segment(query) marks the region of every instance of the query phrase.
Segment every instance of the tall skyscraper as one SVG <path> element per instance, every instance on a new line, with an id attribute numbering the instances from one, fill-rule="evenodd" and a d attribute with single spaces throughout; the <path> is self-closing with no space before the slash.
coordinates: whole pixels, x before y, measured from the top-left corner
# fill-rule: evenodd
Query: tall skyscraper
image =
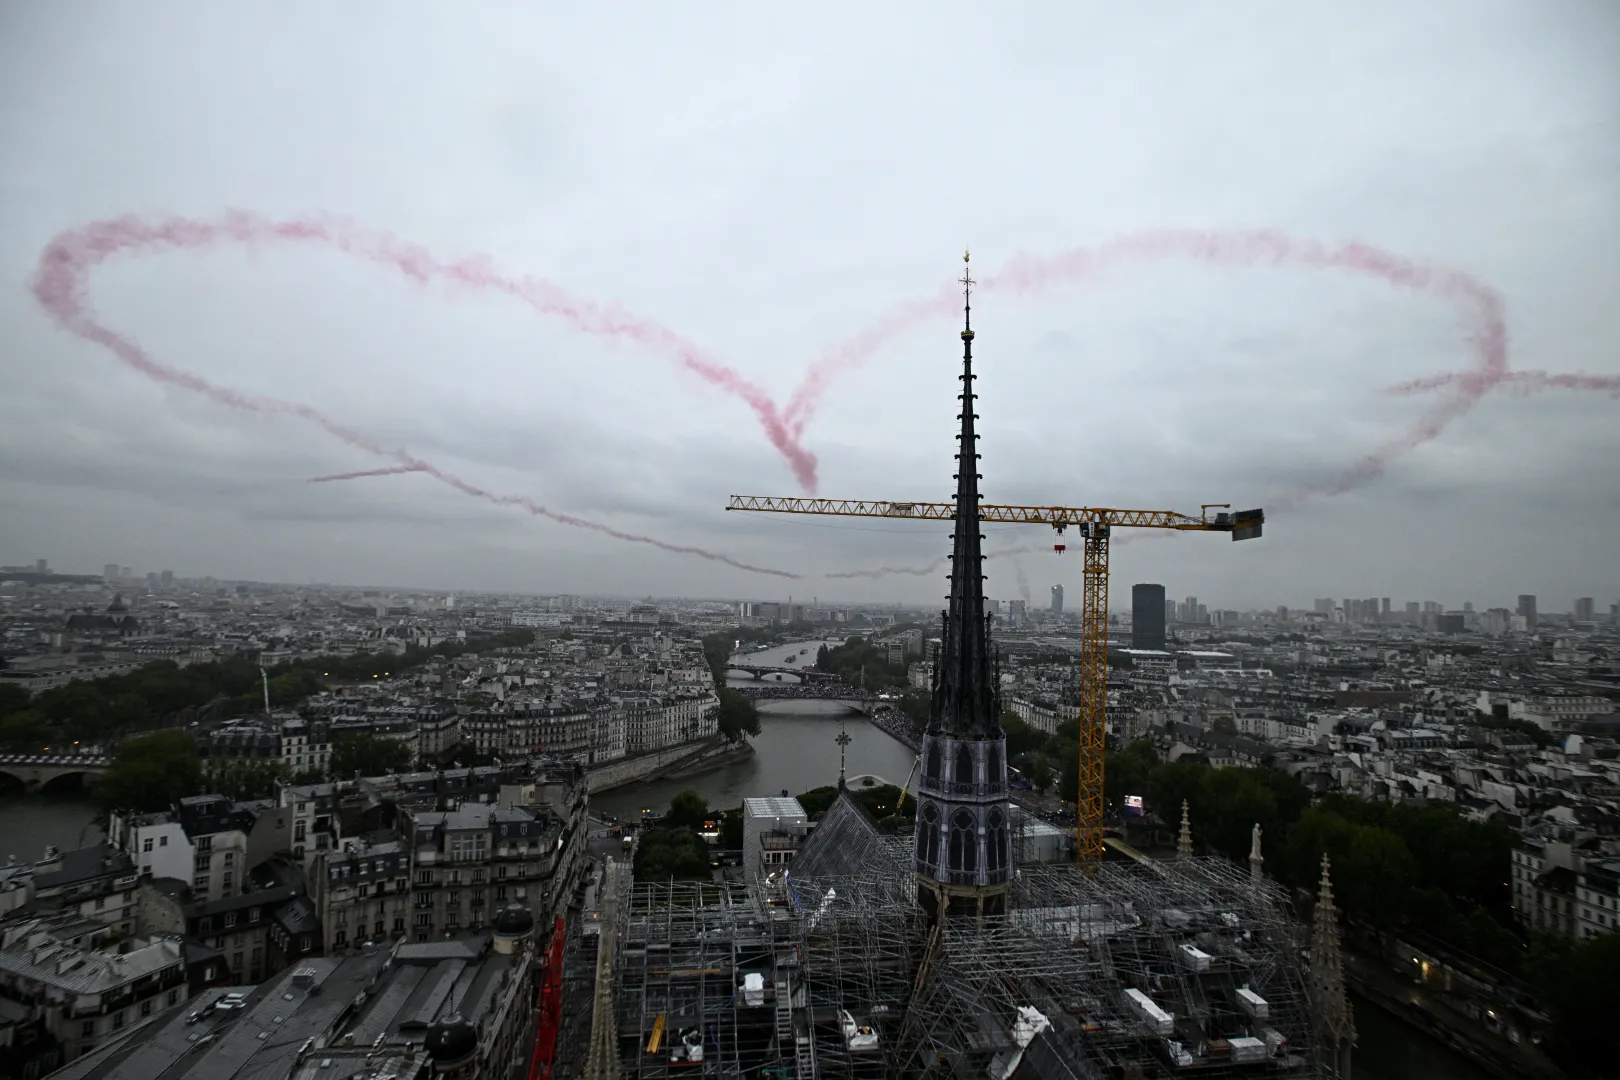
<path id="1" fill-rule="evenodd" d="M 40 559 L 36 561 L 36 573 L 43 575 L 49 573 L 48 560 L 44 559 Z"/>
<path id="2" fill-rule="evenodd" d="M 1391 620 L 1391 599 L 1384 596 L 1381 600 L 1381 616 L 1383 621 L 1388 622 Z"/>
<path id="3" fill-rule="evenodd" d="M 964 272 L 963 385 L 950 590 L 927 725 L 919 755 L 923 765 L 918 791 L 914 854 L 919 903 L 934 923 L 952 916 L 998 915 L 1006 911 L 1012 856 L 1006 773 L 1006 745 L 984 601 L 973 383 L 970 276 Z"/>
<path id="4" fill-rule="evenodd" d="M 1064 601 L 1064 587 L 1060 584 L 1056 584 L 1051 587 L 1051 597 L 1050 610 L 1054 613 L 1062 613 Z"/>
<path id="5" fill-rule="evenodd" d="M 1595 621 L 1595 603 L 1593 597 L 1578 598 L 1575 602 L 1574 613 L 1574 621 L 1589 623 Z"/>
<path id="6" fill-rule="evenodd" d="M 1165 589 L 1163 585 L 1139 583 L 1134 585 L 1132 591 L 1132 648 L 1139 649 L 1164 650 L 1166 641 L 1166 628 L 1164 616 L 1166 609 Z"/>
<path id="7" fill-rule="evenodd" d="M 1537 622 L 1537 597 L 1532 594 L 1521 594 L 1518 598 L 1516 613 L 1524 617 L 1528 629 L 1535 629 Z"/>
<path id="8" fill-rule="evenodd" d="M 119 567 L 115 564 L 105 564 L 103 576 L 105 581 L 116 581 L 119 577 Z"/>
<path id="9" fill-rule="evenodd" d="M 162 586 L 167 587 L 173 585 L 174 573 L 170 570 L 163 570 L 160 574 L 160 582 Z"/>

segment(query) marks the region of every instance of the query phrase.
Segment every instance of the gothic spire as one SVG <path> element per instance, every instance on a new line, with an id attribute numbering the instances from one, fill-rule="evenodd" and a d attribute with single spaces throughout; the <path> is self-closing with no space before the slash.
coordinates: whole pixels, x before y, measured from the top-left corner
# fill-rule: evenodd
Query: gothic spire
<path id="1" fill-rule="evenodd" d="M 1356 1037 L 1351 1006 L 1347 998 L 1344 984 L 1338 930 L 1338 917 L 1331 886 L 1329 857 L 1324 852 L 1318 898 L 1313 917 L 1309 979 L 1310 998 L 1328 1075 L 1347 1078 L 1350 1074 L 1350 1053 Z"/>
<path id="2" fill-rule="evenodd" d="M 1257 883 L 1263 880 L 1263 867 L 1264 859 L 1261 848 L 1262 829 L 1259 823 L 1255 823 L 1251 836 L 1251 851 L 1248 858 L 1251 881 Z"/>
<path id="3" fill-rule="evenodd" d="M 996 687 L 993 676 L 983 586 L 978 456 L 976 442 L 972 362 L 971 289 L 974 282 L 964 266 L 964 328 L 960 335 L 964 346 L 960 423 L 950 591 L 929 725 L 930 732 L 970 738 L 997 738 L 1001 733 Z M 970 260 L 964 252 L 964 265 Z"/>
<path id="4" fill-rule="evenodd" d="M 1193 854 L 1193 846 L 1190 819 L 1189 806 L 1187 800 L 1182 801 L 1182 812 L 1177 847 L 1177 858 L 1182 859 L 1192 858 Z"/>

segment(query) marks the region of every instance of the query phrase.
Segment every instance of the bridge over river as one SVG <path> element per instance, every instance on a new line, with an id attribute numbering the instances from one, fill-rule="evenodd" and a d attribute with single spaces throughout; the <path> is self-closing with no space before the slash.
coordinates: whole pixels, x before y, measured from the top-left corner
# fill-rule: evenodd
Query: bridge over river
<path id="1" fill-rule="evenodd" d="M 729 663 L 726 670 L 727 677 L 742 675 L 758 680 L 771 682 L 783 681 L 782 676 L 790 675 L 804 683 L 836 683 L 840 681 L 838 675 L 820 671 L 808 666 L 780 665 L 764 665 Z"/>
<path id="2" fill-rule="evenodd" d="M 880 705 L 878 697 L 836 681 L 811 684 L 797 683 L 763 683 L 752 685 L 739 685 L 731 687 L 738 693 L 756 702 L 778 700 L 809 700 L 824 701 L 844 705 L 853 711 L 870 717 L 876 713 Z"/>
<path id="3" fill-rule="evenodd" d="M 77 785 L 89 786 L 106 773 L 112 762 L 108 756 L 88 754 L 0 754 L 0 777 L 8 777 L 30 792 L 65 786 L 62 782 L 71 777 Z"/>

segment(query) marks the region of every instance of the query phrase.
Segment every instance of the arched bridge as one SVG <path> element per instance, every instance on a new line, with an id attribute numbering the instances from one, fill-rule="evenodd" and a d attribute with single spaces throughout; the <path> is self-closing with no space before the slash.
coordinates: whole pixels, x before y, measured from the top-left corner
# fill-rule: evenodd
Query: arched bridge
<path id="1" fill-rule="evenodd" d="M 77 776 L 86 787 L 101 778 L 111 765 L 111 758 L 102 755 L 36 754 L 12 754 L 0 754 L 0 775 L 14 779 L 30 792 L 41 790 L 67 777 Z"/>
<path id="2" fill-rule="evenodd" d="M 769 681 L 766 677 L 776 674 L 796 675 L 803 683 L 815 683 L 836 682 L 840 678 L 835 674 L 819 671 L 809 666 L 769 666 L 729 663 L 726 667 L 727 676 L 736 673 L 745 674 L 762 681 Z"/>
<path id="3" fill-rule="evenodd" d="M 733 687 L 739 694 L 754 701 L 787 700 L 822 700 L 844 705 L 857 712 L 871 717 L 877 710 L 879 702 L 875 696 L 841 684 L 808 684 L 769 683 L 758 685 Z"/>

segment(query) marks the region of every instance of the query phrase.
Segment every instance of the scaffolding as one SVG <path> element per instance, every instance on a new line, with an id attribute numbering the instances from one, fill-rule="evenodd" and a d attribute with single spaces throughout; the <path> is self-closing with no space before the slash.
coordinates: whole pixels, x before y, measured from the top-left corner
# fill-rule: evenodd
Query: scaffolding
<path id="1" fill-rule="evenodd" d="M 859 822 L 829 810 L 830 828 L 789 872 L 753 886 L 637 883 L 623 902 L 616 992 L 620 1056 L 626 1078 L 739 1077 L 784 1080 L 974 1075 L 1006 1080 L 1037 1076 L 1165 1078 L 1194 1074 L 1213 1079 L 1318 1077 L 1307 1007 L 1300 927 L 1281 888 L 1219 859 L 1198 858 L 1153 865 L 1105 862 L 1089 874 L 1063 864 L 1022 868 L 1006 916 L 930 928 L 916 903 L 908 837 L 861 833 Z M 701 1033 L 700 1061 L 678 1049 Z"/>

